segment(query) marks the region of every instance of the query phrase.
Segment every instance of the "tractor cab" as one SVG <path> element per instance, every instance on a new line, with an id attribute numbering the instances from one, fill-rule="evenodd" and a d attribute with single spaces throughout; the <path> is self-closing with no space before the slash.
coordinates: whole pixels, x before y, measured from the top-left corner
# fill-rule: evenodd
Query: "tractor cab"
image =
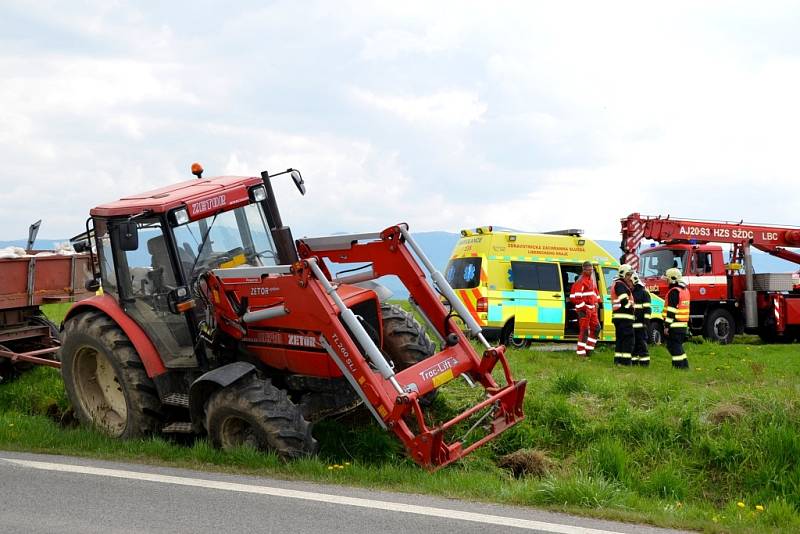
<path id="1" fill-rule="evenodd" d="M 294 250 L 278 252 L 269 221 L 274 218 L 267 201 L 268 177 L 219 177 L 188 181 L 99 206 L 90 211 L 97 248 L 98 277 L 104 293 L 114 297 L 127 314 L 144 330 L 159 352 L 167 368 L 196 367 L 198 363 L 195 351 L 198 327 L 204 311 L 201 300 L 194 300 L 195 286 L 203 273 L 213 269 L 246 266 L 258 267 L 275 265 Z M 195 310 L 188 310 L 196 301 L 200 304 Z"/>

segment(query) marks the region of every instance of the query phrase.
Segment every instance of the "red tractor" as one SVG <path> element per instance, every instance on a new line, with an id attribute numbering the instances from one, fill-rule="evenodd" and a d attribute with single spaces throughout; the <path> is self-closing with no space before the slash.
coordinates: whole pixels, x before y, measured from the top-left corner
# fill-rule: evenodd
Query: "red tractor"
<path id="1" fill-rule="evenodd" d="M 305 187 L 300 173 L 291 169 L 272 176 L 201 178 L 202 168 L 193 166 L 196 179 L 92 208 L 85 233 L 74 239 L 76 247 L 91 252 L 96 267 L 90 289 L 102 289 L 102 294 L 74 305 L 64 321 L 61 361 L 66 390 L 79 419 L 114 436 L 126 438 L 161 432 L 207 433 L 214 445 L 226 449 L 246 444 L 290 459 L 315 452 L 317 443 L 311 432 L 313 422 L 364 405 L 382 427 L 396 433 L 413 459 L 432 471 L 451 463 L 523 419 L 522 404 L 526 381 L 514 381 L 502 346 L 490 346 L 449 285 L 414 241 L 403 223 L 380 232 L 294 240 L 282 222 L 269 179 L 288 173 L 303 194 Z M 438 388 L 459 377 L 484 388 L 484 398 L 452 420 L 429 426 L 429 400 Z M 381 287 L 373 280 L 385 275 L 396 275 L 408 289 L 418 310 L 441 343 L 439 352 L 415 318 L 398 306 L 380 301 Z M 458 314 L 486 349 L 479 355 L 453 320 Z M 473 439 L 451 439 L 455 429 L 469 425 L 484 428 Z M 331 265 L 349 263 L 358 266 L 333 277 Z M 415 253 L 432 278 L 433 288 L 411 251 Z M 491 372 L 499 361 L 501 384 Z M 451 304 L 445 309 L 440 294 Z"/>

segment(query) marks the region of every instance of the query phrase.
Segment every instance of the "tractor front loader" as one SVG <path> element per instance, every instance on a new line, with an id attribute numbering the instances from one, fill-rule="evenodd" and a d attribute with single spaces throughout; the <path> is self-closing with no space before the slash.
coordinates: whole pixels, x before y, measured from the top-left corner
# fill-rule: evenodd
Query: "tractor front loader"
<path id="1" fill-rule="evenodd" d="M 441 274 L 432 266 L 403 223 L 377 233 L 292 240 L 290 230 L 282 224 L 267 172 L 260 178 L 224 177 L 191 181 L 95 208 L 80 241 L 96 258 L 95 286 L 102 283 L 103 294 L 75 305 L 66 316 L 61 357 L 66 389 L 79 419 L 117 437 L 135 437 L 157 432 L 207 433 L 214 444 L 225 449 L 246 444 L 289 458 L 314 453 L 318 444 L 310 432 L 315 421 L 365 405 L 380 426 L 395 433 L 415 462 L 433 471 L 455 461 L 523 419 L 524 381 L 514 381 L 502 346 L 492 347 Z M 430 400 L 439 388 L 460 377 L 485 391 L 481 401 L 442 424 L 431 425 Z M 389 275 L 397 276 L 408 289 L 420 315 L 441 344 L 439 352 L 412 314 L 380 299 L 375 279 Z M 486 349 L 479 355 L 451 317 L 459 315 Z M 361 264 L 354 274 L 333 276 L 330 264 Z M 467 434 L 480 427 L 483 433 L 469 441 L 450 435 L 471 423 Z M 503 369 L 500 384 L 491 373 L 499 361 Z M 289 171 L 302 194 L 305 190 L 298 172 Z M 432 278 L 432 288 L 411 249 Z M 447 311 L 439 295 L 452 307 Z"/>

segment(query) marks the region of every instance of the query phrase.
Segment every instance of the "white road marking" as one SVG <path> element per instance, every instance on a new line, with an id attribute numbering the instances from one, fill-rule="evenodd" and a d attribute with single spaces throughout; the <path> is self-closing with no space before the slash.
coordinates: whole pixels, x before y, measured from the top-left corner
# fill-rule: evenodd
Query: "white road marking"
<path id="1" fill-rule="evenodd" d="M 251 485 L 185 477 L 169 476 L 150 473 L 65 464 L 5 458 L 0 459 L 6 462 L 25 467 L 43 470 L 92 475 L 211 489 L 264 495 L 373 509 L 467 521 L 492 525 L 510 527 L 562 534 L 620 534 L 615 532 L 582 527 L 447 509 L 359 498 L 263 486 Z"/>

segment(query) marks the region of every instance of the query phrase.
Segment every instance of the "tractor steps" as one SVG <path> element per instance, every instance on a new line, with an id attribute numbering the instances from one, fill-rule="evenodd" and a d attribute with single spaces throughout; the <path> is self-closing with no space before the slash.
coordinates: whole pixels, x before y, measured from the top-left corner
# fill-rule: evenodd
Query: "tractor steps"
<path id="1" fill-rule="evenodd" d="M 194 432 L 192 423 L 188 422 L 173 422 L 162 428 L 162 433 L 192 433 Z"/>
<path id="2" fill-rule="evenodd" d="M 163 398 L 162 404 L 167 405 L 181 407 L 189 409 L 189 395 L 180 393 L 173 393 Z"/>

